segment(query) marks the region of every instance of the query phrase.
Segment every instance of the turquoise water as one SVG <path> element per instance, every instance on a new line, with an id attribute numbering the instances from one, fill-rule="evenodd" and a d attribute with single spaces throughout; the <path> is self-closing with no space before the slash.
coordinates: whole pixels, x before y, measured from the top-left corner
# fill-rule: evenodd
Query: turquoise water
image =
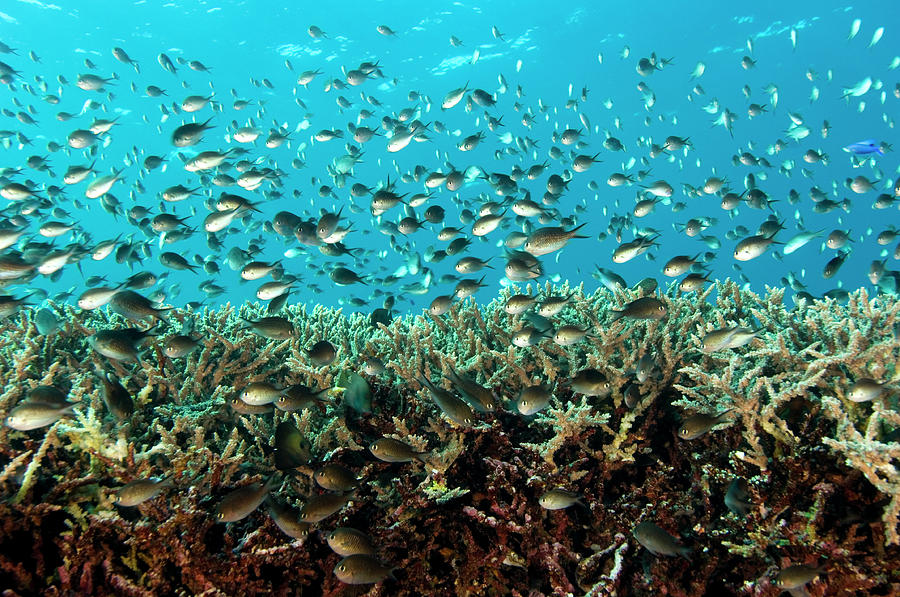
<path id="1" fill-rule="evenodd" d="M 603 160 L 573 178 L 555 206 L 558 218 L 544 225 L 583 224 L 586 237 L 542 258 L 546 278 L 600 284 L 591 275 L 597 265 L 621 275 L 630 285 L 649 275 L 667 283 L 660 270 L 672 256 L 704 254 L 709 278 L 739 278 L 755 290 L 780 284 L 791 271 L 815 297 L 836 288 L 871 286 L 867 273 L 872 260 L 886 259 L 890 271 L 896 240 L 881 246 L 875 236 L 897 223 L 896 208 L 872 209 L 879 192 L 892 195 L 897 166 L 893 152 L 854 164 L 843 147 L 866 138 L 893 145 L 898 82 L 892 28 L 900 9 L 884 2 L 843 6 L 801 2 L 723 10 L 719 3 L 559 3 L 520 2 L 510 11 L 504 4 L 371 2 L 274 7 L 258 2 L 181 3 L 31 2 L 4 3 L 0 40 L 18 51 L 0 58 L 22 74 L 0 90 L 5 99 L 3 167 L 24 169 L 7 181 L 27 183 L 41 197 L 49 185 L 60 185 L 66 193 L 26 217 L 27 231 L 13 249 L 25 250 L 27 241 L 47 242 L 36 230 L 50 219 L 75 224 L 74 231 L 55 239 L 55 248 L 86 246 L 120 235 L 146 245 L 145 263 L 134 267 L 88 257 L 66 265 L 56 281 L 40 275 L 5 291 L 19 297 L 39 287 L 53 297 L 77 300 L 90 276 L 104 276 L 110 286 L 139 271 L 167 272 L 157 259 L 163 249 L 219 265 L 219 273 L 171 271 L 155 290 L 168 305 L 254 301 L 259 281 L 245 282 L 226 264 L 225 253 L 234 247 L 260 246 L 259 261 L 283 260 L 285 272 L 300 278 L 290 301 L 338 305 L 369 312 L 393 294 L 399 310 L 425 308 L 436 296 L 453 293 L 456 255 L 434 264 L 425 260 L 428 250 L 447 246 L 435 236 L 441 226 L 460 226 L 474 242 L 464 254 L 492 260 L 477 300 L 488 301 L 503 282 L 503 240 L 510 231 L 524 229 L 510 211 L 498 229 L 483 238 L 471 237 L 471 225 L 459 224 L 460 208 L 476 211 L 486 200 L 504 200 L 477 178 L 455 193 L 442 188 L 413 213 L 420 221 L 426 207 L 439 204 L 447 212 L 444 225 L 428 224 L 408 237 L 384 235 L 378 227 L 407 215 L 401 204 L 376 221 L 369 212 L 369 197 L 351 199 L 348 187 L 356 181 L 372 188 L 415 170 L 510 172 L 546 162 L 550 167 L 535 180 L 522 179 L 513 198 L 541 199 L 548 175 L 571 173 L 573 148 L 553 141 L 553 133 L 590 123 L 576 152 Z M 98 175 L 125 168 L 111 192 L 126 211 L 136 204 L 160 213 L 160 191 L 178 183 L 199 191 L 189 199 L 163 206 L 200 230 L 191 238 L 165 247 L 123 217 L 114 218 L 83 193 L 88 181 L 68 186 L 60 180 L 67 167 L 95 160 Z M 216 187 L 185 171 L 170 136 L 182 122 L 213 118 L 203 141 L 182 154 L 240 146 L 249 151 L 244 158 L 281 171 L 278 187 L 267 182 L 254 192 Z M 411 107 L 428 129 L 429 140 L 390 154 L 382 136 L 362 145 L 363 157 L 345 188 L 336 188 L 326 167 L 343 154 L 361 107 L 375 114 L 364 123 L 378 129 L 381 118 Z M 344 244 L 359 251 L 356 258 L 334 259 L 310 247 L 284 258 L 285 251 L 302 247 L 294 237 L 281 238 L 265 226 L 279 210 L 318 220 L 320 209 L 335 212 L 343 206 L 342 225 L 354 224 Z M 773 212 L 786 226 L 775 238 L 783 243 L 803 229 L 825 233 L 782 260 L 778 244 L 753 261 L 736 262 L 733 249 Z M 222 250 L 210 250 L 202 229 L 206 201 L 225 189 L 259 203 L 260 210 L 218 236 Z M 774 203 L 774 210 L 720 209 L 720 196 L 687 196 L 683 182 L 699 188 L 710 175 L 727 180 L 726 190 L 745 192 L 749 174 Z M 608 186 L 610 173 L 637 174 L 650 169 L 644 184 L 663 179 L 674 187 L 674 197 L 644 218 L 629 217 L 641 186 Z M 610 256 L 619 243 L 609 222 L 625 217 L 620 242 L 631 241 L 640 228 L 659 231 L 659 247 L 625 264 L 614 264 Z M 100 117 L 119 120 L 92 154 L 66 146 L 66 135 Z M 440 110 L 443 95 L 466 84 L 493 94 L 496 106 Z M 837 275 L 825 280 L 821 270 L 838 252 L 823 246 L 824 235 L 837 228 L 851 232 L 850 253 Z M 324 91 L 324 84 L 366 61 L 379 63 L 384 76 L 347 89 Z M 172 110 L 187 96 L 212 94 L 221 107 L 188 114 Z M 692 149 L 650 159 L 650 143 L 662 145 L 669 135 L 691 138 Z M 368 285 L 336 286 L 327 275 L 336 263 L 367 276 Z M 850 208 L 815 214 L 809 188 L 818 186 L 832 201 L 851 200 Z M 101 92 L 81 90 L 73 84 L 81 72 L 117 78 Z M 199 73 L 180 63 L 174 76 L 156 62 L 160 52 L 174 60 L 200 60 L 210 71 Z M 717 222 L 692 239 L 672 226 L 701 216 Z M 251 122 L 263 132 L 255 144 L 237 144 L 229 134 Z M 262 143 L 274 125 L 292 131 L 289 143 L 271 150 Z M 673 61 L 645 77 L 637 72 L 638 60 L 652 55 Z M 511 155 L 502 133 L 533 140 L 538 146 Z M 877 184 L 862 195 L 846 188 L 846 180 L 861 175 Z M 146 155 L 166 156 L 166 171 L 141 172 Z M 474 151 L 460 152 L 456 144 L 481 130 L 486 137 Z M 344 129 L 345 138 L 322 143 L 311 139 L 321 129 Z M 54 176 L 25 166 L 33 155 L 47 157 Z M 122 47 L 140 66 L 140 73 L 113 57 L 112 47 Z M 725 108 L 736 116 L 732 134 L 713 122 Z M 809 128 L 809 135 L 795 143 L 786 134 L 793 121 Z M 747 152 L 772 166 L 735 164 L 732 157 Z M 397 193 L 424 193 L 422 181 L 398 182 Z M 871 78 L 869 92 L 844 99 L 844 90 Z M 322 71 L 307 89 L 295 84 L 300 71 Z M 605 131 L 623 142 L 624 152 L 604 148 Z M 830 156 L 827 164 L 803 161 L 808 149 Z M 209 298 L 199 287 L 205 280 L 221 287 L 221 294 Z M 7 219 L 19 212 L 21 202 L 3 200 Z M 755 101 L 768 111 L 751 120 L 746 110 Z M 147 85 L 162 87 L 168 95 L 148 98 Z M 253 103 L 243 111 L 232 108 L 235 96 Z M 328 36 L 315 40 L 306 31 L 313 24 Z M 14 116 L 24 110 L 38 123 L 24 124 Z M 55 119 L 59 110 L 79 115 L 65 123 Z M 413 294 L 404 286 L 427 283 L 424 294 Z M 506 126 L 489 131 L 486 113 Z M 857 36 L 847 40 L 854 19 L 862 20 Z M 553 145 L 564 150 L 561 160 L 547 157 Z M 380 35 L 377 25 L 388 25 L 397 36 Z M 320 197 L 321 185 L 334 187 L 334 196 Z M 56 106 L 41 99 L 48 93 L 61 98 Z M 870 45 L 877 28 L 885 27 L 883 38 Z M 521 123 L 525 112 L 533 116 L 531 129 Z M 14 134 L 23 133 L 32 143 L 22 146 Z M 753 68 L 742 68 L 742 57 L 753 57 Z M 825 120 L 832 126 L 826 138 L 820 133 Z M 338 95 L 353 103 L 339 109 Z M 80 114 L 88 99 L 98 104 Z M 48 151 L 50 141 L 65 149 Z"/>

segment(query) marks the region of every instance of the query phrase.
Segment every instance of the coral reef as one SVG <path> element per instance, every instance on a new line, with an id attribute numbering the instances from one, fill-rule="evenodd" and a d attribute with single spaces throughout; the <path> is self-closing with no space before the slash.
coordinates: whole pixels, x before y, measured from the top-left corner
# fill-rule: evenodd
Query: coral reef
<path id="1" fill-rule="evenodd" d="M 103 309 L 86 313 L 56 305 L 63 324 L 49 335 L 39 335 L 29 308 L 1 322 L 0 414 L 5 415 L 38 386 L 56 386 L 77 404 L 74 413 L 35 431 L 0 430 L 0 490 L 0 584 L 11 594 L 344 594 L 350 589 L 331 572 L 340 560 L 324 539 L 337 526 L 366 532 L 395 577 L 357 589 L 383 595 L 778 595 L 775 574 L 796 563 L 817 566 L 820 572 L 805 588 L 811 595 L 842 594 L 890 595 L 900 593 L 900 465 L 897 326 L 900 301 L 855 291 L 846 304 L 821 300 L 788 308 L 779 289 L 760 296 L 723 281 L 698 294 L 659 293 L 667 312 L 663 319 L 614 318 L 612 311 L 642 296 L 638 290 L 584 292 L 583 287 L 533 287 L 528 293 L 574 297 L 551 322 L 589 330 L 581 341 L 559 346 L 548 333 L 526 348 L 512 345 L 513 335 L 529 320 L 504 312 L 509 290 L 487 305 L 459 301 L 443 317 L 409 316 L 386 323 L 322 308 L 287 307 L 280 313 L 294 325 L 294 336 L 276 341 L 251 333 L 245 321 L 265 316 L 255 305 L 198 312 L 175 310 L 155 327 L 137 362 L 102 357 L 86 340 L 94 331 L 135 325 Z M 297 540 L 281 531 L 263 507 L 237 523 L 217 523 L 215 508 L 232 490 L 275 476 L 271 498 L 298 509 L 324 493 L 312 475 L 325 462 L 345 465 L 362 480 L 343 506 Z M 495 412 L 476 412 L 471 427 L 450 422 L 419 380 L 423 374 L 439 388 L 453 392 L 452 370 L 464 372 L 500 397 Z M 331 390 L 301 410 L 242 414 L 231 403 L 252 382 Z M 688 558 L 653 556 L 632 535 L 633 527 L 650 520 L 690 548 Z M 169 476 L 173 486 L 133 509 L 116 505 L 116 491 L 130 480 Z M 303 463 L 275 472 L 276 430 L 287 421 L 299 432 Z M 754 329 L 754 337 L 745 347 L 702 351 L 703 335 L 730 325 Z M 120 419 L 106 406 L 100 373 L 113 375 L 134 399 L 134 413 Z M 399 438 L 421 454 L 407 463 L 375 459 L 367 447 L 379 437 Z M 551 387 L 551 403 L 532 416 L 520 416 L 514 401 L 522 388 L 540 383 Z M 371 409 L 341 389 L 348 370 L 362 374 L 373 357 L 385 368 L 365 376 L 371 391 Z M 568 382 L 586 367 L 601 372 L 612 390 L 596 397 L 579 394 Z M 716 414 L 729 413 L 695 440 L 678 437 L 679 422 L 694 414 Z M 164 336 L 189 329 L 201 346 L 184 357 L 169 358 L 163 349 Z M 580 503 L 558 510 L 543 509 L 537 498 L 556 486 L 578 493 Z M 328 365 L 313 364 L 306 349 L 325 338 L 337 348 L 337 358 Z M 727 507 L 725 495 L 734 480 L 746 481 L 746 509 Z M 851 388 L 862 380 L 878 391 L 864 402 Z"/>

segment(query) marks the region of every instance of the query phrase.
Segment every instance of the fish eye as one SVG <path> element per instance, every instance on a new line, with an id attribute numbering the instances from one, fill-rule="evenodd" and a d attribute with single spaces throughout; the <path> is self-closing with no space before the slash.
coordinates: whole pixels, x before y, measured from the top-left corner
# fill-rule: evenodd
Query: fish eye
<path id="1" fill-rule="evenodd" d="M 339 568 L 340 571 L 343 572 L 346 570 L 346 566 L 344 565 L 340 565 Z"/>

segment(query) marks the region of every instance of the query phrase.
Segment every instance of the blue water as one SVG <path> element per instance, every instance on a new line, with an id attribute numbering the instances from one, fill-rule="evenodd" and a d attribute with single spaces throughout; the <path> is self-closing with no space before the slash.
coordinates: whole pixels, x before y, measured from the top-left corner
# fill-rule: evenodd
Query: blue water
<path id="1" fill-rule="evenodd" d="M 336 287 L 326 274 L 335 261 L 310 247 L 293 259 L 282 256 L 298 242 L 266 233 L 261 224 L 282 209 L 310 218 L 347 204 L 352 182 L 374 186 L 421 166 L 429 170 L 478 166 L 495 173 L 548 161 L 552 165 L 538 180 L 519 182 L 539 201 L 548 175 L 572 167 L 567 146 L 560 162 L 548 159 L 554 131 L 581 127 L 579 112 L 593 125 L 582 152 L 604 161 L 576 174 L 557 206 L 561 216 L 575 216 L 587 237 L 541 259 L 549 278 L 598 285 L 591 275 L 596 265 L 613 270 L 631 283 L 650 275 L 662 280 L 662 264 L 677 254 L 717 253 L 708 266 L 712 278 L 738 277 L 755 290 L 777 285 L 791 271 L 817 296 L 833 288 L 872 287 L 866 276 L 871 261 L 884 258 L 893 270 L 896 241 L 881 247 L 874 236 L 898 222 L 896 207 L 877 211 L 871 207 L 878 193 L 892 193 L 898 163 L 893 152 L 856 167 L 842 147 L 868 137 L 894 145 L 898 70 L 890 70 L 900 7 L 888 2 L 838 6 L 818 2 L 758 3 L 733 13 L 714 2 L 575 3 L 518 2 L 512 11 L 505 4 L 386 2 L 307 3 L 291 8 L 256 2 L 153 3 L 17 1 L 0 7 L 0 40 L 19 51 L 0 57 L 24 76 L 1 90 L 4 104 L 17 112 L 33 105 L 37 126 L 4 115 L 2 129 L 24 132 L 33 145 L 12 144 L 2 154 L 2 167 L 22 168 L 36 188 L 59 184 L 67 166 L 92 162 L 81 150 L 46 151 L 49 140 L 65 146 L 66 134 L 99 118 L 120 117 L 107 146 L 98 149 L 98 173 L 124 167 L 123 179 L 111 191 L 126 209 L 137 203 L 159 214 L 159 192 L 173 184 L 198 187 L 198 176 L 184 171 L 169 137 L 181 122 L 211 118 L 215 126 L 193 150 L 228 149 L 226 134 L 251 120 L 264 131 L 248 156 L 284 171 L 279 199 L 267 199 L 268 183 L 252 194 L 238 188 L 224 189 L 263 203 L 261 213 L 221 238 L 225 248 L 262 244 L 261 260 L 284 259 L 285 271 L 301 278 L 291 301 L 338 306 L 355 297 L 368 302 L 350 309 L 368 311 L 382 304 L 374 290 L 397 295 L 399 308 L 421 309 L 437 295 L 453 293 L 453 282 L 438 283 L 460 256 L 421 265 L 433 272 L 435 282 L 425 295 L 409 295 L 401 287 L 424 279 L 421 271 L 387 287 L 379 282 L 407 261 L 395 248 L 422 255 L 430 245 L 441 249 L 434 224 L 392 243 L 368 214 L 368 198 L 354 200 L 363 213 L 342 213 L 355 227 L 344 244 L 362 250 L 359 260 L 337 260 L 369 278 L 370 286 Z M 752 172 L 787 228 L 776 236 L 783 243 L 800 229 L 852 231 L 852 252 L 837 276 L 823 280 L 822 268 L 837 252 L 822 248 L 823 237 L 779 261 L 776 246 L 754 261 L 739 263 L 731 255 L 739 239 L 725 236 L 738 225 L 753 234 L 770 213 L 741 206 L 735 215 L 721 210 L 718 196 L 685 197 L 682 182 L 701 188 L 707 176 L 724 177 L 738 194 Z M 258 282 L 243 282 L 205 243 L 203 195 L 164 207 L 201 229 L 193 238 L 164 249 L 217 261 L 219 275 L 174 271 L 160 284 L 170 305 L 205 300 L 208 305 L 253 300 Z M 366 125 L 377 128 L 381 117 L 418 105 L 422 122 L 441 121 L 449 132 L 388 154 L 383 136 L 369 141 L 346 189 L 335 189 L 336 198 L 318 196 L 320 185 L 333 186 L 325 167 L 341 154 L 360 107 L 376 112 Z M 653 169 L 645 181 L 666 180 L 676 189 L 673 202 L 687 204 L 679 213 L 663 203 L 633 226 L 658 229 L 661 243 L 651 254 L 617 266 L 610 258 L 618 242 L 611 236 L 598 241 L 612 216 L 630 214 L 640 186 L 609 187 L 605 179 L 634 157 L 632 172 Z M 152 243 L 154 255 L 142 267 L 161 275 L 159 243 L 82 195 L 88 181 L 68 188 L 58 204 L 95 242 L 121 234 Z M 537 140 L 536 152 L 495 159 L 495 151 L 509 148 L 488 130 L 483 108 L 440 110 L 442 96 L 465 83 L 497 94 L 497 105 L 487 111 L 506 125 L 501 131 Z M 56 283 L 40 277 L 8 292 L 20 297 L 33 286 L 78 298 L 87 276 L 102 275 L 115 284 L 134 272 L 110 259 L 98 263 L 86 258 L 79 268 L 70 263 Z M 466 254 L 493 260 L 477 300 L 486 301 L 496 295 L 503 274 L 502 241 L 516 226 L 511 212 L 500 229 L 474 242 Z M 324 82 L 365 61 L 378 61 L 386 77 L 342 90 L 323 91 Z M 647 138 L 660 145 L 669 134 L 691 138 L 692 150 L 640 163 L 648 154 Z M 718 251 L 672 227 L 700 215 L 718 219 L 704 234 L 721 241 Z M 188 95 L 214 93 L 225 110 L 175 114 L 171 107 Z M 814 214 L 809 189 L 815 185 L 835 200 L 851 199 L 851 210 Z M 270 151 L 262 143 L 275 122 L 294 130 L 305 118 L 310 123 L 282 147 Z M 164 71 L 155 60 L 159 53 L 203 62 L 211 72 L 196 72 L 179 65 L 177 76 Z M 121 77 L 102 94 L 73 86 L 79 72 Z M 737 115 L 732 137 L 702 108 L 714 100 Z M 472 210 L 485 199 L 498 199 L 486 184 L 475 181 L 458 193 Z M 674 62 L 644 78 L 634 70 L 639 59 L 652 53 Z M 447 210 L 446 225 L 459 225 L 457 202 L 441 189 L 423 208 L 436 203 Z M 41 76 L 62 102 L 51 106 L 23 89 L 23 81 L 34 87 Z M 786 137 L 790 113 L 799 114 L 811 133 L 798 143 Z M 860 175 L 879 181 L 874 191 L 858 195 L 845 186 L 845 180 Z M 140 162 L 148 154 L 169 156 L 166 170 L 140 174 Z M 732 156 L 746 151 L 770 161 L 772 168 L 733 165 Z M 30 155 L 48 156 L 56 178 L 24 167 Z M 455 147 L 463 137 L 484 130 L 487 137 L 477 149 L 463 154 Z M 875 83 L 866 95 L 842 99 L 842 90 L 870 76 Z M 88 98 L 103 105 L 73 120 L 57 123 L 57 111 L 79 112 Z M 311 135 L 324 128 L 345 129 L 345 139 L 319 143 Z M 121 46 L 141 67 L 141 74 L 112 57 L 111 48 Z M 294 83 L 301 70 L 324 71 L 306 90 Z M 808 164 L 801 158 L 810 148 L 829 155 L 829 163 Z M 625 143 L 626 152 L 604 150 L 605 130 Z M 34 234 L 42 221 L 60 217 L 32 215 L 26 240 L 45 240 Z M 208 279 L 227 291 L 208 299 L 197 285 Z M 642 81 L 655 93 L 655 106 L 647 110 L 637 87 Z M 255 104 L 240 112 L 231 109 L 232 91 Z M 768 112 L 750 121 L 748 103 L 767 104 Z M 142 92 L 148 84 L 166 89 L 167 97 L 149 98 Z M 399 183 L 399 193 L 424 192 L 422 183 Z M 522 114 L 530 108 L 536 121 L 530 131 L 521 124 Z M 329 36 L 316 41 L 306 33 L 312 24 Z M 856 39 L 846 39 L 856 18 L 863 20 Z M 867 48 L 876 28 L 885 26 L 884 38 Z M 778 90 L 777 108 L 763 88 L 773 84 Z M 339 94 L 354 104 L 342 113 L 335 101 Z M 360 91 L 381 101 L 380 108 L 362 102 Z M 699 61 L 707 66 L 699 80 L 689 78 Z M 404 215 L 402 205 L 384 216 L 397 222 Z M 375 29 L 386 24 L 398 34 L 387 38 Z M 783 152 L 766 152 L 779 139 L 786 141 Z M 509 91 L 498 94 L 498 75 L 505 77 Z M 740 66 L 745 54 L 757 62 L 751 70 Z M 801 195 L 796 206 L 787 201 L 791 188 Z M 832 127 L 826 139 L 819 133 L 825 119 Z M 298 156 L 307 165 L 298 171 L 290 163 Z M 432 101 L 409 101 L 410 90 Z M 578 99 L 577 111 L 564 108 L 569 99 Z M 633 229 L 624 229 L 621 241 L 633 240 Z M 55 239 L 58 247 L 74 240 L 68 235 Z M 504 42 L 492 37 L 492 25 L 503 33 Z M 216 197 L 223 189 L 210 186 L 204 193 Z M 2 199 L 8 217 L 17 208 Z M 136 164 L 126 168 L 123 159 L 130 153 Z M 252 84 L 266 78 L 274 89 Z M 465 45 L 451 47 L 451 34 Z M 791 161 L 790 176 L 779 169 Z M 134 191 L 138 179 L 147 192 Z"/>

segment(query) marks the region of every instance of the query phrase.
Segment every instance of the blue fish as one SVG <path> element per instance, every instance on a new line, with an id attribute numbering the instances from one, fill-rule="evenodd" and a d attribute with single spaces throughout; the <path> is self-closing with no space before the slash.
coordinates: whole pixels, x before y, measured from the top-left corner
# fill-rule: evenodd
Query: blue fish
<path id="1" fill-rule="evenodd" d="M 875 153 L 880 155 L 884 155 L 884 152 L 878 142 L 873 139 L 868 139 L 866 140 L 860 141 L 844 147 L 844 150 L 852 153 L 856 155 L 865 155 Z"/>

